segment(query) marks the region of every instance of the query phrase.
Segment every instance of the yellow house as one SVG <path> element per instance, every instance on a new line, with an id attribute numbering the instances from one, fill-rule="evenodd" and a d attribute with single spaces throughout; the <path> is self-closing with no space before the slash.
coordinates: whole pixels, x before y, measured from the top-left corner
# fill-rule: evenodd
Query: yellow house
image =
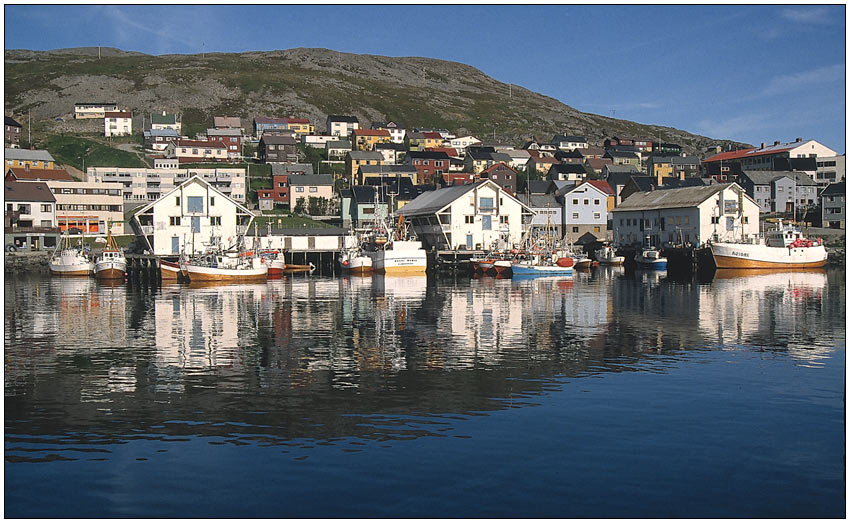
<path id="1" fill-rule="evenodd" d="M 55 161 L 48 151 L 44 150 L 31 150 L 15 148 L 5 148 L 4 155 L 5 166 L 4 175 L 8 172 L 9 168 L 29 166 L 30 168 L 45 169 L 55 169 Z"/>
<path id="2" fill-rule="evenodd" d="M 391 139 L 389 131 L 385 130 L 359 129 L 352 130 L 352 146 L 359 151 L 369 151 L 374 150 L 374 146 L 379 143 L 390 143 Z"/>
<path id="3" fill-rule="evenodd" d="M 373 166 L 382 165 L 384 161 L 383 155 L 379 152 L 373 151 L 351 151 L 346 154 L 345 160 L 346 174 L 348 180 L 353 180 L 353 177 L 358 173 L 360 166 Z"/>
<path id="4" fill-rule="evenodd" d="M 409 142 L 409 151 L 424 151 L 429 148 L 438 148 L 442 146 L 444 140 L 441 134 L 437 132 L 408 132 L 407 135 Z"/>
<path id="5" fill-rule="evenodd" d="M 288 129 L 295 132 L 296 136 L 305 135 L 310 135 L 315 134 L 315 125 L 311 124 L 308 119 L 298 118 L 288 118 Z"/>

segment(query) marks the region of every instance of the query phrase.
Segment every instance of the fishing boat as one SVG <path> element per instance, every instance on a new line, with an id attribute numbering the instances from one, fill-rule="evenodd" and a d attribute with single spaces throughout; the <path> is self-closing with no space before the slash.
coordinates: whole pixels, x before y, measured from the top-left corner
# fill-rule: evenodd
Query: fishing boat
<path id="1" fill-rule="evenodd" d="M 186 269 L 186 261 L 182 256 L 178 261 L 174 262 L 166 260 L 160 260 L 160 271 L 162 280 L 171 281 L 178 281 L 181 277 L 186 278 L 188 277 L 188 273 Z"/>
<path id="2" fill-rule="evenodd" d="M 663 257 L 658 249 L 650 247 L 643 248 L 635 257 L 634 260 L 638 267 L 648 269 L 663 270 L 667 268 L 667 258 Z"/>
<path id="3" fill-rule="evenodd" d="M 96 260 L 94 266 L 95 278 L 102 280 L 113 280 L 124 279 L 126 275 L 127 261 L 122 249 L 117 244 L 111 233 L 111 225 L 107 225 L 107 233 L 106 244 L 103 250 Z"/>
<path id="4" fill-rule="evenodd" d="M 407 239 L 408 235 L 408 229 L 401 214 L 394 232 L 390 230 L 385 221 L 380 221 L 370 244 L 370 249 L 365 251 L 365 255 L 371 258 L 373 270 L 380 273 L 389 274 L 420 274 L 425 272 L 427 267 L 427 257 L 426 252 L 422 247 L 421 241 Z"/>
<path id="5" fill-rule="evenodd" d="M 359 238 L 352 234 L 354 245 L 341 251 L 338 260 L 340 266 L 345 273 L 357 275 L 367 275 L 372 273 L 373 269 L 373 261 L 371 257 L 365 255 L 361 246 Z"/>
<path id="6" fill-rule="evenodd" d="M 94 265 L 81 239 L 77 245 L 72 245 L 67 229 L 61 238 L 48 263 L 49 270 L 52 274 L 62 276 L 88 276 L 94 271 Z"/>
<path id="7" fill-rule="evenodd" d="M 575 269 L 580 270 L 586 270 L 591 268 L 592 260 L 588 257 L 581 254 L 577 254 L 573 256 L 574 264 Z"/>
<path id="8" fill-rule="evenodd" d="M 776 229 L 767 231 L 764 237 L 752 237 L 736 242 L 711 241 L 710 246 L 715 265 L 719 269 L 796 269 L 825 267 L 827 260 L 827 252 L 820 238 L 813 240 L 805 237 L 799 229 L 789 224 L 784 224 L 780 220 Z"/>
<path id="9" fill-rule="evenodd" d="M 616 255 L 614 248 L 609 245 L 604 245 L 596 252 L 596 258 L 599 263 L 603 265 L 622 265 L 625 261 L 625 257 Z"/>
<path id="10" fill-rule="evenodd" d="M 501 259 L 493 262 L 493 268 L 495 271 L 497 277 L 506 277 L 512 275 L 512 260 L 508 259 Z"/>
<path id="11" fill-rule="evenodd" d="M 570 276 L 574 274 L 574 259 L 563 252 L 559 253 L 558 252 L 551 254 L 532 255 L 530 258 L 523 260 L 514 260 L 511 265 L 512 276 L 530 276 L 557 275 Z"/>
<path id="12" fill-rule="evenodd" d="M 253 255 L 247 256 L 243 253 L 237 253 L 217 251 L 211 251 L 193 258 L 185 264 L 190 281 L 195 282 L 240 282 L 261 281 L 267 279 L 268 265 L 262 257 Z"/>

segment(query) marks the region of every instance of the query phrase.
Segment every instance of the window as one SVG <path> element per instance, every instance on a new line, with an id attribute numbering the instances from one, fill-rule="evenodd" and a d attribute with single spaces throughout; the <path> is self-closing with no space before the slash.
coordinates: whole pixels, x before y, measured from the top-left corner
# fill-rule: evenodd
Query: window
<path id="1" fill-rule="evenodd" d="M 197 155 L 198 153 L 198 149 L 192 149 L 192 153 L 193 155 Z"/>
<path id="2" fill-rule="evenodd" d="M 719 217 L 711 217 L 711 223 L 714 224 L 719 224 L 720 220 Z"/>
<path id="3" fill-rule="evenodd" d="M 600 204 L 600 200 L 598 199 L 594 199 L 594 205 L 598 205 Z"/>
<path id="4" fill-rule="evenodd" d="M 579 213 L 572 213 L 572 218 L 574 219 L 578 219 L 579 217 Z"/>
<path id="5" fill-rule="evenodd" d="M 180 196 L 176 197 L 176 201 L 175 205 L 179 207 L 180 207 L 181 203 Z"/>
<path id="6" fill-rule="evenodd" d="M 601 215 L 599 212 L 594 212 L 593 216 L 595 220 L 596 219 L 600 219 Z"/>
<path id="7" fill-rule="evenodd" d="M 52 205 L 50 204 L 42 204 L 41 207 L 41 211 L 44 212 L 51 212 L 52 209 Z"/>
<path id="8" fill-rule="evenodd" d="M 18 211 L 22 214 L 30 214 L 30 205 L 28 204 L 19 204 L 18 207 Z"/>
<path id="9" fill-rule="evenodd" d="M 187 196 L 187 212 L 194 213 L 203 213 L 203 197 L 199 196 Z"/>
<path id="10" fill-rule="evenodd" d="M 181 224 L 181 218 L 179 217 L 170 217 L 169 220 L 169 224 L 172 226 L 180 226 Z"/>
<path id="11" fill-rule="evenodd" d="M 490 230 L 492 229 L 491 222 L 491 218 L 493 218 L 489 215 L 483 215 L 482 218 L 482 230 Z"/>
<path id="12" fill-rule="evenodd" d="M 594 228 L 594 232 L 598 233 L 600 232 L 600 228 L 599 226 L 595 226 Z"/>
<path id="13" fill-rule="evenodd" d="M 509 217 L 507 216 L 500 216 L 499 219 L 501 224 L 508 224 L 509 222 Z"/>
<path id="14" fill-rule="evenodd" d="M 313 186 L 309 187 L 309 192 L 312 193 L 316 193 L 318 190 L 318 188 Z"/>
<path id="15" fill-rule="evenodd" d="M 579 231 L 579 227 L 575 226 L 572 228 L 572 232 L 574 233 L 578 233 Z"/>
<path id="16" fill-rule="evenodd" d="M 210 197 L 210 201 L 209 204 L 210 206 L 214 206 L 215 204 L 215 197 Z"/>
<path id="17" fill-rule="evenodd" d="M 479 205 L 482 211 L 483 210 L 492 210 L 494 207 L 494 198 L 490 197 L 490 198 L 481 197 L 479 201 Z"/>
<path id="18" fill-rule="evenodd" d="M 589 199 L 584 199 L 583 202 L 584 205 L 588 205 L 589 203 Z"/>
<path id="19" fill-rule="evenodd" d="M 467 214 L 464 218 L 464 223 L 467 224 L 473 224 L 474 222 L 474 216 L 468 215 Z"/>
<path id="20" fill-rule="evenodd" d="M 221 217 L 219 216 L 212 216 L 214 217 L 210 217 L 210 225 L 213 226 L 221 226 Z"/>
<path id="21" fill-rule="evenodd" d="M 573 199 L 572 201 L 573 205 L 578 205 L 578 199 Z"/>
<path id="22" fill-rule="evenodd" d="M 689 215 L 688 217 L 687 215 L 683 217 L 683 224 L 688 225 L 689 223 Z"/>
<path id="23" fill-rule="evenodd" d="M 619 221 L 620 226 L 623 226 L 624 224 L 624 220 L 621 218 Z"/>
<path id="24" fill-rule="evenodd" d="M 52 221 L 50 220 L 41 220 L 41 227 L 52 227 Z"/>
<path id="25" fill-rule="evenodd" d="M 631 226 L 631 219 L 626 219 L 626 224 L 627 226 Z"/>
<path id="26" fill-rule="evenodd" d="M 295 188 L 295 192 L 302 193 L 304 192 L 304 188 L 303 186 L 299 186 Z"/>

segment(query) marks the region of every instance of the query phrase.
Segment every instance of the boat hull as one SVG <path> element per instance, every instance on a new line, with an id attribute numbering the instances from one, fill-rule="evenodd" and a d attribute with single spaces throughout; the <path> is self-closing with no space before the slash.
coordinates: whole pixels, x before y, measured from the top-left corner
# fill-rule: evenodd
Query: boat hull
<path id="1" fill-rule="evenodd" d="M 513 264 L 511 268 L 513 276 L 544 276 L 561 275 L 566 276 L 573 275 L 574 271 L 573 267 L 547 266 L 528 265 L 520 264 Z"/>
<path id="2" fill-rule="evenodd" d="M 663 270 L 667 269 L 667 260 L 665 259 L 663 260 L 650 261 L 642 260 L 635 260 L 638 267 L 644 269 Z"/>
<path id="3" fill-rule="evenodd" d="M 114 262 L 104 262 L 100 263 L 97 263 L 95 267 L 95 278 L 103 280 L 109 280 L 124 279 L 126 271 L 126 263 Z"/>
<path id="4" fill-rule="evenodd" d="M 712 244 L 711 250 L 716 268 L 721 269 L 803 269 L 824 267 L 827 263 L 827 254 L 825 248 L 821 245 L 809 247 L 772 247 L 756 244 Z"/>
<path id="5" fill-rule="evenodd" d="M 367 275 L 373 272 L 373 264 L 372 259 L 366 256 L 351 256 L 342 260 L 340 264 L 343 270 L 346 274 L 363 275 Z"/>
<path id="6" fill-rule="evenodd" d="M 51 262 L 48 264 L 51 274 L 59 276 L 90 276 L 93 271 L 93 264 L 89 263 L 80 263 L 72 265 L 55 264 Z"/>
<path id="7" fill-rule="evenodd" d="M 368 253 L 368 255 L 372 260 L 373 270 L 378 273 L 394 275 L 405 274 L 422 274 L 426 272 L 427 266 L 427 255 L 425 250 L 421 249 L 421 243 L 412 241 L 396 241 L 392 243 L 392 248 Z"/>
<path id="8" fill-rule="evenodd" d="M 238 269 L 220 268 L 197 266 L 191 264 L 186 266 L 190 281 L 195 282 L 252 282 L 267 280 L 268 267 L 264 265 L 258 268 Z"/>
<path id="9" fill-rule="evenodd" d="M 276 259 L 269 262 L 268 263 L 267 277 L 271 279 L 279 278 L 283 277 L 286 266 L 284 260 L 280 259 Z"/>

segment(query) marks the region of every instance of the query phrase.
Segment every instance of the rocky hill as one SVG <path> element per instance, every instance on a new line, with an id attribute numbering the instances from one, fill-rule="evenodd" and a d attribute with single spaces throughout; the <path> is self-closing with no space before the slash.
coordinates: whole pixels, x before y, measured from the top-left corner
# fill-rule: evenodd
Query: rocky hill
<path id="1" fill-rule="evenodd" d="M 80 48 L 51 51 L 6 50 L 5 55 L 5 113 L 20 116 L 30 111 L 32 119 L 63 131 L 87 130 L 81 122 L 69 122 L 75 101 L 113 101 L 139 115 L 164 110 L 183 113 L 184 129 L 191 133 L 210 126 L 214 115 L 241 116 L 247 126 L 254 116 L 294 116 L 311 118 L 322 131 L 327 114 L 354 114 L 364 123 L 381 120 L 397 120 L 411 127 L 439 127 L 489 138 L 519 144 L 532 136 L 546 140 L 556 133 L 584 135 L 596 143 L 611 135 L 643 136 L 681 144 L 692 153 L 714 144 L 727 145 L 735 142 L 699 136 L 669 127 L 647 125 L 581 112 L 557 100 L 515 85 L 499 82 L 473 67 L 458 63 L 419 57 L 398 58 L 342 53 L 325 49 L 293 49 L 282 51 L 222 54 L 154 56 L 108 48 L 91 48 Z"/>

